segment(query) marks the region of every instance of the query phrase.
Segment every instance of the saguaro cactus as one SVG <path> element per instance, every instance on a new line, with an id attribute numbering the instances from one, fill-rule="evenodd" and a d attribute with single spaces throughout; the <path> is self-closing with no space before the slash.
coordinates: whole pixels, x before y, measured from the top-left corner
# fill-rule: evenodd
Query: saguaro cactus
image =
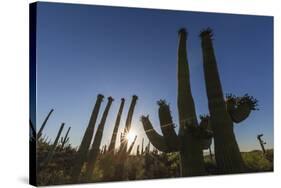
<path id="1" fill-rule="evenodd" d="M 178 95 L 177 100 L 179 115 L 180 127 L 178 136 L 175 132 L 169 107 L 163 99 L 158 102 L 159 108 L 159 119 L 163 136 L 159 135 L 153 128 L 148 116 L 142 116 L 141 120 L 146 133 L 152 144 L 159 150 L 163 152 L 172 152 L 179 151 L 181 158 L 181 176 L 188 176 L 201 175 L 205 174 L 203 155 L 202 151 L 203 147 L 202 141 L 210 137 L 210 132 L 198 125 L 193 98 L 191 92 L 189 70 L 187 59 L 186 46 L 187 33 L 186 33 L 185 29 L 180 29 L 179 32 L 178 63 Z"/>
<path id="2" fill-rule="evenodd" d="M 124 107 L 125 99 L 123 98 L 122 97 L 121 102 L 117 116 L 115 123 L 114 129 L 113 132 L 110 143 L 108 151 L 114 151 L 116 142 L 117 135 L 120 123 L 122 112 Z"/>
<path id="3" fill-rule="evenodd" d="M 244 165 L 234 133 L 233 128 L 233 122 L 238 123 L 242 121 L 247 118 L 251 111 L 256 109 L 257 100 L 247 95 L 237 98 L 232 95 L 227 96 L 227 100 L 225 101 L 221 84 L 218 70 L 214 51 L 212 42 L 212 38 L 213 34 L 211 29 L 207 29 L 202 31 L 200 35 L 201 39 L 201 43 L 203 55 L 203 62 L 205 81 L 211 123 L 214 134 L 215 154 L 216 162 L 220 173 L 238 173 L 244 171 Z"/>
<path id="4" fill-rule="evenodd" d="M 87 128 L 85 132 L 81 143 L 78 150 L 74 165 L 71 176 L 73 181 L 76 182 L 78 181 L 82 167 L 86 159 L 88 154 L 88 150 L 92 139 L 95 126 L 101 104 L 104 97 L 103 95 L 99 94 L 97 97 L 96 103 L 92 112 L 90 120 Z"/>
<path id="5" fill-rule="evenodd" d="M 259 142 L 262 149 L 263 154 L 264 154 L 265 156 L 266 152 L 264 145 L 267 143 L 263 140 L 262 140 L 261 136 L 262 138 L 263 134 L 259 134 L 258 136 L 257 134 L 257 138 Z"/>
<path id="6" fill-rule="evenodd" d="M 127 153 L 129 156 L 133 148 L 137 138 L 137 136 L 135 136 L 135 137 L 129 148 L 127 152 Z"/>
<path id="7" fill-rule="evenodd" d="M 40 168 L 42 168 L 47 165 L 48 165 L 48 164 L 51 160 L 55 152 L 56 147 L 58 143 L 60 136 L 64 127 L 65 123 L 62 123 L 58 132 L 55 140 L 51 147 L 50 151 L 49 151 L 47 156 L 43 163 L 40 166 Z"/>
<path id="8" fill-rule="evenodd" d="M 69 139 L 68 135 L 70 131 L 71 127 L 69 127 L 64 138 L 63 137 L 62 142 L 61 149 L 63 149 L 65 144 L 67 143 Z"/>
<path id="9" fill-rule="evenodd" d="M 37 134 L 37 139 L 38 141 L 41 136 L 44 128 L 50 116 L 54 110 L 55 109 L 51 109 L 50 111 L 44 120 Z"/>
<path id="10" fill-rule="evenodd" d="M 130 130 L 134 111 L 136 103 L 136 102 L 138 98 L 136 95 L 133 95 L 132 98 L 132 100 L 129 108 L 127 117 L 125 125 L 125 129 L 123 135 L 125 139 Z M 120 148 L 122 152 L 123 150 L 126 154 L 127 149 L 127 145 L 128 143 L 126 138 L 123 143 L 122 141 Z"/>
<path id="11" fill-rule="evenodd" d="M 86 175 L 90 181 L 93 171 L 94 167 L 97 157 L 99 153 L 101 142 L 103 134 L 105 124 L 109 110 L 114 99 L 112 97 L 108 97 L 108 102 L 104 111 L 99 125 L 96 132 L 91 148 L 89 152 L 88 165 L 87 163 Z"/>

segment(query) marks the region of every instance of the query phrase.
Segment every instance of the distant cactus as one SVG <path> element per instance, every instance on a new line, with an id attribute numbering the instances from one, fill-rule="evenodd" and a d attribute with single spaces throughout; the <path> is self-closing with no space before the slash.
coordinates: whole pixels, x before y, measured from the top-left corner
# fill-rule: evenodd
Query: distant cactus
<path id="1" fill-rule="evenodd" d="M 51 147 L 49 152 L 48 153 L 46 158 L 40 166 L 41 169 L 46 166 L 48 165 L 48 164 L 51 160 L 55 152 L 60 136 L 64 127 L 65 123 L 62 123 L 58 132 L 55 140 Z"/>
<path id="2" fill-rule="evenodd" d="M 130 130 L 134 111 L 136 103 L 136 102 L 138 98 L 135 94 L 134 96 L 133 94 L 132 99 L 128 112 L 127 118 L 125 124 L 124 136 L 126 139 L 126 137 Z M 122 142 L 121 149 L 125 151 L 126 153 L 127 149 L 127 140 L 124 140 L 124 142 Z"/>
<path id="3" fill-rule="evenodd" d="M 61 149 L 63 149 L 65 145 L 69 140 L 68 134 L 69 134 L 71 127 L 69 127 L 64 138 L 62 139 L 61 144 Z"/>
<path id="4" fill-rule="evenodd" d="M 93 172 L 94 166 L 96 162 L 96 160 L 100 151 L 100 146 L 103 134 L 105 124 L 109 110 L 114 99 L 112 97 L 108 97 L 108 102 L 104 111 L 99 125 L 96 132 L 91 148 L 89 152 L 89 156 L 86 171 L 86 177 L 87 175 L 88 179 L 91 179 Z"/>
<path id="5" fill-rule="evenodd" d="M 247 118 L 251 111 L 256 109 L 257 100 L 247 95 L 243 97 L 238 98 L 232 95 L 228 95 L 226 101 L 225 101 L 221 84 L 218 70 L 214 51 L 212 41 L 213 34 L 212 29 L 208 28 L 200 33 L 203 56 L 203 63 L 206 89 L 207 93 L 209 110 L 210 114 L 210 118 L 212 129 L 214 133 L 215 155 L 217 165 L 220 173 L 236 173 L 244 171 L 244 163 L 234 134 L 233 127 L 233 122 L 238 123 L 242 121 Z"/>
<path id="6" fill-rule="evenodd" d="M 54 110 L 55 109 L 51 109 L 50 111 L 44 120 L 37 134 L 37 140 L 39 140 L 42 135 L 43 130 L 50 116 Z"/>
<path id="7" fill-rule="evenodd" d="M 103 95 L 99 94 L 97 97 L 96 103 L 92 112 L 90 120 L 87 128 L 85 132 L 81 143 L 79 147 L 75 161 L 73 165 L 75 165 L 74 166 L 71 173 L 71 178 L 73 181 L 74 182 L 78 182 L 81 170 L 83 165 L 87 158 L 89 147 L 90 146 L 94 131 L 95 125 L 98 115 L 100 107 L 104 97 Z"/>
<path id="8" fill-rule="evenodd" d="M 114 151 L 115 147 L 116 140 L 119 127 L 122 113 L 124 107 L 125 99 L 123 98 L 122 97 L 120 107 L 119 109 L 115 123 L 115 124 L 113 132 L 110 143 L 108 150 L 110 151 Z"/>
<path id="9" fill-rule="evenodd" d="M 129 148 L 127 152 L 127 153 L 129 156 L 133 148 L 137 138 L 137 136 L 135 136 L 135 137 Z"/>
<path id="10" fill-rule="evenodd" d="M 262 149 L 263 154 L 264 154 L 265 156 L 266 152 L 264 145 L 267 143 L 263 140 L 262 139 L 261 137 L 263 137 L 263 134 L 259 134 L 258 136 L 257 134 L 257 138 L 259 142 Z"/>
<path id="11" fill-rule="evenodd" d="M 204 129 L 200 126 L 198 124 L 193 98 L 191 92 L 189 70 L 187 59 L 186 46 L 187 33 L 186 33 L 185 29 L 179 29 L 179 36 L 178 59 L 178 96 L 177 100 L 180 124 L 179 135 L 175 134 L 174 126 L 170 112 L 169 105 L 163 100 L 158 101 L 159 109 L 158 113 L 163 136 L 159 135 L 154 129 L 149 119 L 149 116 L 142 116 L 141 118 L 146 134 L 153 145 L 159 150 L 163 152 L 172 152 L 179 151 L 181 158 L 181 176 L 185 176 L 204 175 L 205 173 L 203 155 L 202 148 L 203 150 L 203 140 L 211 138 L 211 131 Z"/>
<path id="12" fill-rule="evenodd" d="M 141 147 L 142 145 L 141 150 L 141 155 L 145 154 L 144 153 L 144 138 L 142 138 L 142 143 Z"/>

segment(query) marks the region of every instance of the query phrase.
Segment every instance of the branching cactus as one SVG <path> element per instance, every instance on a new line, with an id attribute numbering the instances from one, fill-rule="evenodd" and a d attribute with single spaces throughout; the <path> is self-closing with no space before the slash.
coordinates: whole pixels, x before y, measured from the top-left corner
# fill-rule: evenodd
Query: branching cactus
<path id="1" fill-rule="evenodd" d="M 72 171 L 71 176 L 74 183 L 78 182 L 81 170 L 85 161 L 86 161 L 88 155 L 88 151 L 90 146 L 94 131 L 95 125 L 98 115 L 100 108 L 102 102 L 104 97 L 103 95 L 99 94 L 97 97 L 96 103 L 92 112 L 90 120 L 87 128 L 85 132 L 81 143 L 78 150 Z"/>
<path id="2" fill-rule="evenodd" d="M 238 173 L 244 171 L 244 163 L 234 134 L 233 127 L 233 122 L 238 123 L 242 121 L 248 117 L 251 111 L 256 109 L 257 100 L 247 95 L 238 98 L 232 95 L 228 95 L 226 101 L 225 101 L 221 84 L 218 70 L 214 51 L 212 41 L 213 34 L 212 30 L 209 28 L 202 31 L 200 35 L 201 39 L 201 43 L 203 55 L 203 62 L 205 81 L 207 96 L 208 100 L 208 104 L 210 115 L 210 120 L 212 128 L 214 134 L 215 156 L 217 165 L 220 173 Z"/>
<path id="3" fill-rule="evenodd" d="M 88 178 L 90 180 L 92 176 L 95 163 L 99 153 L 100 153 L 100 147 L 103 134 L 105 124 L 109 111 L 109 110 L 114 99 L 112 97 L 108 97 L 108 102 L 104 111 L 99 125 L 96 132 L 91 148 L 89 152 L 88 165 L 87 163 L 86 175 Z"/>
<path id="4" fill-rule="evenodd" d="M 189 68 L 187 60 L 186 45 L 187 34 L 185 29 L 180 29 L 179 32 L 178 61 L 178 95 L 177 100 L 179 116 L 179 135 L 177 135 L 174 129 L 174 126 L 170 112 L 169 105 L 163 100 L 158 101 L 159 109 L 159 117 L 161 129 L 163 136 L 157 133 L 154 129 L 150 121 L 148 116 L 142 116 L 141 120 L 147 136 L 153 145 L 159 150 L 163 152 L 172 152 L 179 151 L 181 158 L 181 176 L 189 176 L 204 175 L 205 173 L 203 155 L 202 148 L 203 150 L 202 139 L 203 135 L 208 135 L 208 132 L 203 131 L 198 124 L 194 103 L 191 91 L 190 82 Z"/>

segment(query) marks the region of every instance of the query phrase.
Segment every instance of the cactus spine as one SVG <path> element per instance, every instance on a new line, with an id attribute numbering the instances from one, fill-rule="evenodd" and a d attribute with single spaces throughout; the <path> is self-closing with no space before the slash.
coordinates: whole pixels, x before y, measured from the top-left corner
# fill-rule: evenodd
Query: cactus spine
<path id="1" fill-rule="evenodd" d="M 98 155 L 100 151 L 100 147 L 103 134 L 105 124 L 109 110 L 114 99 L 112 97 L 108 97 L 108 102 L 102 116 L 102 118 L 96 132 L 91 148 L 89 152 L 88 165 L 87 163 L 86 176 L 89 178 L 87 179 L 91 179 L 95 163 Z"/>
<path id="2" fill-rule="evenodd" d="M 54 110 L 55 109 L 51 109 L 50 111 L 43 122 L 37 134 L 37 141 L 42 135 L 42 133 L 45 126 L 50 116 Z"/>
<path id="3" fill-rule="evenodd" d="M 211 132 L 200 125 L 199 127 L 196 115 L 195 107 L 191 91 L 190 82 L 189 69 L 187 60 L 186 45 L 187 34 L 185 29 L 179 29 L 179 36 L 178 59 L 178 95 L 177 100 L 180 124 L 179 135 L 176 135 L 170 112 L 169 105 L 163 100 L 158 101 L 159 109 L 159 117 L 161 129 L 163 136 L 158 134 L 154 129 L 149 119 L 149 116 L 142 116 L 141 120 L 147 136 L 153 145 L 159 150 L 163 152 L 172 152 L 179 151 L 181 159 L 181 176 L 192 176 L 205 174 L 203 155 L 202 148 L 203 150 L 203 141 L 210 138 Z"/>
<path id="4" fill-rule="evenodd" d="M 86 159 L 88 154 L 88 150 L 92 139 L 95 126 L 101 104 L 104 97 L 103 95 L 99 94 L 97 97 L 96 103 L 92 112 L 90 120 L 87 128 L 85 132 L 81 143 L 78 150 L 76 160 L 73 167 L 71 176 L 74 182 L 77 182 L 79 179 L 80 173 L 83 165 Z"/>
<path id="5" fill-rule="evenodd" d="M 117 135 L 120 123 L 122 112 L 124 107 L 125 99 L 123 98 L 122 97 L 121 102 L 117 116 L 113 132 L 110 143 L 108 150 L 110 151 L 114 151 L 116 142 Z"/>
<path id="6" fill-rule="evenodd" d="M 233 130 L 233 122 L 227 110 L 226 104 L 224 98 L 215 56 L 212 42 L 212 38 L 213 34 L 211 29 L 206 29 L 200 33 L 203 56 L 203 63 L 206 89 L 207 93 L 208 103 L 210 115 L 210 119 L 212 127 L 214 133 L 215 155 L 217 165 L 220 172 L 218 173 L 238 173 L 244 171 L 244 165 L 235 136 Z"/>

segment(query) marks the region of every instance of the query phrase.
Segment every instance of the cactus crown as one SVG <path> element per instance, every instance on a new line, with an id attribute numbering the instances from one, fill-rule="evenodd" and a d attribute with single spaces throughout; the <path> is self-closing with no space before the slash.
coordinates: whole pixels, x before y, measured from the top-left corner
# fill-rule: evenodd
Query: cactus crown
<path id="1" fill-rule="evenodd" d="M 184 28 L 182 28 L 178 30 L 178 33 L 179 35 L 182 34 L 186 35 L 187 33 L 186 29 Z"/>
<path id="2" fill-rule="evenodd" d="M 213 30 L 209 27 L 205 29 L 204 29 L 200 32 L 200 36 L 201 38 L 209 36 L 207 37 L 210 37 L 212 40 L 213 34 Z"/>
<path id="3" fill-rule="evenodd" d="M 104 98 L 104 95 L 100 94 L 99 93 L 97 98 L 102 99 Z"/>
<path id="4" fill-rule="evenodd" d="M 232 94 L 226 94 L 226 99 L 229 101 L 233 102 L 235 106 L 237 106 L 247 103 L 250 107 L 251 110 L 260 110 L 257 108 L 258 104 L 258 100 L 252 96 L 250 96 L 247 94 L 243 95 L 245 96 L 239 97 L 238 97 Z"/>
<path id="5" fill-rule="evenodd" d="M 169 106 L 166 101 L 167 100 L 161 99 L 158 101 L 157 100 L 157 104 L 160 106 Z"/>

